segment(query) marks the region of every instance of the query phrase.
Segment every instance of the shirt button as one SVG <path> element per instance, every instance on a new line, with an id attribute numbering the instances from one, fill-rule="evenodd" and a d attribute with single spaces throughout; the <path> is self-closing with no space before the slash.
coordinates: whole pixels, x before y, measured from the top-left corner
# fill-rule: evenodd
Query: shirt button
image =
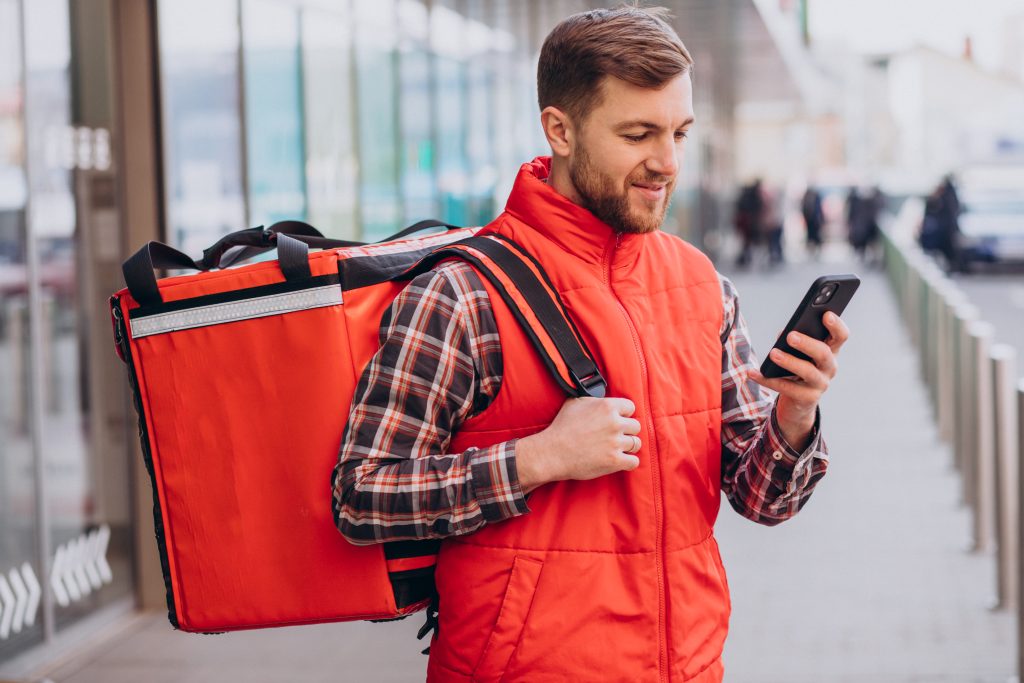
<path id="1" fill-rule="evenodd" d="M 783 458 L 783 454 L 781 450 L 777 450 L 772 453 L 772 455 L 773 459 L 777 461 L 781 460 Z"/>

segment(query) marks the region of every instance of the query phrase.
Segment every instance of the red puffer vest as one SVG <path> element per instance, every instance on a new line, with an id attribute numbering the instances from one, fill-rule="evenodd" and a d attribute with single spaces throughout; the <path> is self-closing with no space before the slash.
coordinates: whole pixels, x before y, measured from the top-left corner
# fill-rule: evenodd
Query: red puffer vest
<path id="1" fill-rule="evenodd" d="M 506 234 L 534 255 L 545 268 L 608 383 L 608 396 L 631 398 L 642 426 L 639 468 L 591 480 L 554 482 L 538 488 L 528 497 L 529 513 L 444 542 L 438 559 L 439 627 L 431 646 L 427 681 L 666 681 L 719 682 L 723 676 L 721 656 L 730 610 L 728 586 L 712 530 L 719 509 L 722 299 L 716 272 L 705 256 L 682 240 L 662 232 L 622 235 L 545 184 L 551 158 L 541 157 L 522 167 L 504 213 L 480 232 Z M 502 299 L 486 282 L 493 303 L 504 357 L 504 375 L 499 395 L 485 411 L 466 422 L 451 442 L 450 453 L 533 434 L 550 424 L 565 399 Z"/>

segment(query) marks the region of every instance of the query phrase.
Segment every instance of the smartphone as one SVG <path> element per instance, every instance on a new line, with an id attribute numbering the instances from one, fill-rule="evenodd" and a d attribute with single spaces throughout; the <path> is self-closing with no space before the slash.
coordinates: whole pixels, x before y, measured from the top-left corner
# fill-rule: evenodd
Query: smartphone
<path id="1" fill-rule="evenodd" d="M 811 285 L 800 304 L 773 346 L 784 352 L 805 360 L 811 360 L 807 355 L 791 347 L 787 341 L 788 334 L 794 331 L 821 341 L 827 340 L 829 333 L 822 320 L 825 313 L 830 311 L 840 317 L 860 285 L 860 278 L 853 274 L 819 276 Z M 769 378 L 792 377 L 793 373 L 775 364 L 770 358 L 766 357 L 760 368 L 762 375 Z"/>

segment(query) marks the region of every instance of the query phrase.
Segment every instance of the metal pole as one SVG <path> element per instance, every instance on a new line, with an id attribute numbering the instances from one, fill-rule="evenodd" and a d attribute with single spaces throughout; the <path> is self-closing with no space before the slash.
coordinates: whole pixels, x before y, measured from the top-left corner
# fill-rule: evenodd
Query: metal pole
<path id="1" fill-rule="evenodd" d="M 923 279 L 924 285 L 922 296 L 922 311 L 921 332 L 919 350 L 919 355 L 921 363 L 921 373 L 925 383 L 929 400 L 933 411 L 935 407 L 934 394 L 933 358 L 935 347 L 935 338 L 932 332 L 935 325 L 935 318 L 933 301 L 936 284 L 934 276 L 930 271 L 925 270 Z"/>
<path id="2" fill-rule="evenodd" d="M 905 310 L 906 316 L 906 321 L 912 343 L 915 347 L 919 347 L 919 324 L 920 312 L 919 308 L 921 280 L 920 274 L 915 265 L 911 263 L 908 268 L 908 275 Z"/>
<path id="3" fill-rule="evenodd" d="M 990 323 L 975 320 L 968 328 L 973 356 L 974 379 L 972 396 L 974 424 L 974 449 L 972 483 L 974 489 L 973 548 L 976 552 L 990 549 L 992 543 L 995 511 L 994 491 L 995 485 L 992 416 L 992 377 L 989 356 L 994 329 Z"/>
<path id="4" fill-rule="evenodd" d="M 1016 388 L 1016 407 L 1018 431 L 1017 445 L 1018 449 L 1017 453 L 1018 473 L 1016 495 L 1018 501 L 1024 501 L 1024 477 L 1019 475 L 1024 472 L 1024 379 L 1020 379 Z M 1017 620 L 1018 630 L 1017 665 L 1018 681 L 1024 680 L 1024 600 L 1018 600 Z M 1024 548 L 1024 504 L 1018 504 L 1017 535 L 1017 549 Z M 1024 586 L 1024 565 L 1019 556 L 1016 565 L 1016 578 L 1018 587 Z"/>
<path id="5" fill-rule="evenodd" d="M 936 382 L 938 403 L 937 409 L 940 439 L 952 444 L 955 430 L 954 424 L 955 410 L 954 400 L 955 382 L 953 374 L 955 367 L 954 351 L 955 345 L 953 336 L 955 332 L 954 307 L 962 302 L 964 295 L 951 283 L 947 282 L 941 291 L 937 345 L 938 349 L 938 360 Z"/>
<path id="6" fill-rule="evenodd" d="M 962 499 L 965 504 L 972 505 L 973 491 L 970 480 L 971 469 L 967 465 L 970 461 L 973 439 L 973 426 L 971 393 L 973 389 L 973 374 L 971 370 L 970 340 L 967 331 L 968 324 L 978 317 L 978 311 L 973 305 L 965 303 L 957 307 L 954 312 L 954 390 L 954 462 L 961 475 Z"/>
<path id="7" fill-rule="evenodd" d="M 991 365 L 993 378 L 995 474 L 994 482 L 996 507 L 995 526 L 997 557 L 997 608 L 1009 609 L 1016 605 L 1019 588 L 1015 571 L 1018 556 L 1016 523 L 1018 502 L 1016 492 L 1018 474 L 1017 451 L 1017 414 L 1015 402 L 1016 352 L 1012 346 L 996 343 L 991 350 Z"/>

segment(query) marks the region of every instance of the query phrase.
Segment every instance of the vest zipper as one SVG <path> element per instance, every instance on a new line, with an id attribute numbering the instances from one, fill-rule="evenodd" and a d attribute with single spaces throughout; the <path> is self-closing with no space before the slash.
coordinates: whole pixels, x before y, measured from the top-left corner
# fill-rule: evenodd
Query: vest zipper
<path id="1" fill-rule="evenodd" d="M 659 666 L 659 679 L 669 681 L 668 642 L 667 627 L 665 574 L 663 504 L 660 465 L 655 449 L 654 427 L 650 414 L 650 393 L 648 388 L 646 392 L 648 410 L 644 417 L 648 432 L 647 447 L 650 457 L 655 490 L 654 497 L 657 529 L 656 544 L 658 592 Z M 615 254 L 621 242 L 621 233 L 616 233 L 615 240 L 610 250 L 604 275 L 606 284 L 610 292 L 629 328 L 641 368 L 641 377 L 644 387 L 648 387 L 648 371 L 636 329 L 626 309 L 612 287 L 612 270 Z"/>

